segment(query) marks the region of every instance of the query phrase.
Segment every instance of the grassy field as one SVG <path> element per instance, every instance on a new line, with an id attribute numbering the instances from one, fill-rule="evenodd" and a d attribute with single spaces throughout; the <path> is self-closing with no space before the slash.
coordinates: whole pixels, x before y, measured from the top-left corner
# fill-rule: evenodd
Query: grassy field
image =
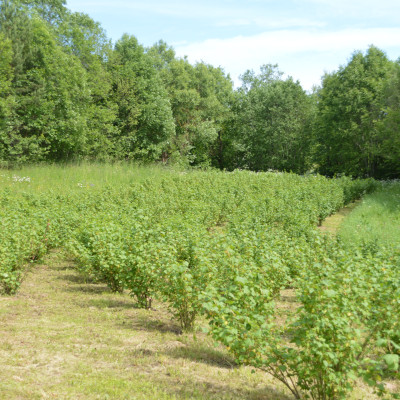
<path id="1" fill-rule="evenodd" d="M 379 190 L 364 197 L 362 202 L 343 222 L 340 227 L 339 235 L 345 243 L 370 246 L 374 247 L 379 246 L 393 246 L 400 247 L 400 183 L 393 183 L 391 184 L 386 184 Z"/>

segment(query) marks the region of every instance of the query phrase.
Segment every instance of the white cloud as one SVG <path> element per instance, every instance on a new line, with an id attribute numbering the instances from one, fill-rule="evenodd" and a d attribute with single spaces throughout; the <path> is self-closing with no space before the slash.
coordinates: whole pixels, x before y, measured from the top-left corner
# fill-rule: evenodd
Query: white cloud
<path id="1" fill-rule="evenodd" d="M 136 11 L 145 12 L 156 15 L 156 14 L 172 17 L 191 18 L 237 18 L 246 14 L 251 16 L 252 12 L 250 7 L 234 5 L 234 7 L 230 7 L 222 2 L 213 2 L 215 1 L 204 2 L 185 0 L 173 0 L 166 2 L 162 0 L 134 1 L 122 0 L 110 2 L 111 1 L 94 1 L 90 0 L 86 1 L 81 1 L 73 0 L 68 2 L 68 6 L 79 5 L 80 8 L 87 7 L 98 7 L 114 9 L 119 9 L 125 11 Z"/>
<path id="2" fill-rule="evenodd" d="M 400 8 L 398 3 L 392 0 L 380 0 L 379 2 L 375 0 L 320 0 L 298 0 L 297 3 L 300 4 L 315 4 L 324 6 L 328 6 L 332 8 L 356 8 L 360 10 L 364 9 L 368 11 L 368 9 L 370 10 L 373 8 L 380 8 L 388 13 L 392 12 L 390 10 L 398 9 Z"/>
<path id="3" fill-rule="evenodd" d="M 258 70 L 259 66 L 266 63 L 279 64 L 281 70 L 299 80 L 305 89 L 310 89 L 313 84 L 318 84 L 321 76 L 326 70 L 330 71 L 339 68 L 338 59 L 344 64 L 354 50 L 366 50 L 369 45 L 373 44 L 384 50 L 395 49 L 399 52 L 396 58 L 400 55 L 400 47 L 398 39 L 400 35 L 400 28 L 376 28 L 372 29 L 347 29 L 333 32 L 314 29 L 279 30 L 250 36 L 241 36 L 225 39 L 211 39 L 201 42 L 176 47 L 177 56 L 187 55 L 191 62 L 202 61 L 224 68 L 226 72 L 230 73 L 236 84 L 239 83 L 238 76 L 248 69 Z"/>
<path id="4" fill-rule="evenodd" d="M 232 1 L 214 0 L 171 0 L 167 2 L 163 0 L 116 0 L 112 1 L 106 0 L 67 0 L 67 6 L 74 8 L 100 8 L 114 10 L 135 11 L 174 17 L 178 17 L 191 19 L 196 18 L 220 19 L 222 23 L 231 20 L 236 22 L 245 19 L 257 20 L 262 14 L 281 18 L 285 15 L 292 15 L 297 18 L 299 12 L 304 16 L 321 12 L 326 16 L 331 17 L 335 15 L 356 18 L 360 20 L 366 17 L 385 17 L 391 20 L 399 21 L 400 7 L 400 2 L 391 0 L 281 0 L 278 5 L 274 0 L 251 1 L 241 2 L 237 0 Z"/>
<path id="5" fill-rule="evenodd" d="M 320 28 L 326 26 L 326 23 L 319 21 L 315 21 L 306 19 L 294 18 L 288 18 L 286 19 L 282 18 L 278 19 L 274 18 L 256 17 L 252 18 L 225 19 L 222 19 L 216 23 L 215 26 L 220 27 L 232 27 L 249 26 L 251 25 L 263 28 L 270 29 L 283 29 L 297 27 L 295 28 L 306 27 L 316 27 Z"/>
<path id="6" fill-rule="evenodd" d="M 281 70 L 300 80 L 304 87 L 309 89 L 313 84 L 318 84 L 320 77 L 326 70 L 331 71 L 346 63 L 352 52 L 357 49 L 364 50 L 372 43 L 388 52 L 392 59 L 400 57 L 400 1 L 387 0 L 283 0 L 279 2 L 272 0 L 249 0 L 245 2 L 237 0 L 171 0 L 167 2 L 162 0 L 107 0 L 68 0 L 68 7 L 79 9 L 92 13 L 102 20 L 110 22 L 105 27 L 116 41 L 124 31 L 134 34 L 146 45 L 150 45 L 161 37 L 174 46 L 179 56 L 187 55 L 191 62 L 204 61 L 217 66 L 221 66 L 230 73 L 236 84 L 240 84 L 238 76 L 248 69 L 258 70 L 259 66 L 266 63 L 279 64 Z M 204 37 L 210 38 L 201 42 L 193 42 Z M 237 36 L 226 38 L 233 32 L 237 32 Z M 383 25 L 388 28 L 376 28 Z"/>
<path id="7" fill-rule="evenodd" d="M 366 17 L 371 17 L 375 18 L 380 17 L 386 17 L 391 20 L 395 19 L 395 20 L 399 21 L 400 6 L 400 1 L 388 0 L 310 0 L 297 0 L 296 3 L 308 8 L 311 6 L 318 7 L 331 15 L 340 15 L 353 18 L 362 19 Z"/>

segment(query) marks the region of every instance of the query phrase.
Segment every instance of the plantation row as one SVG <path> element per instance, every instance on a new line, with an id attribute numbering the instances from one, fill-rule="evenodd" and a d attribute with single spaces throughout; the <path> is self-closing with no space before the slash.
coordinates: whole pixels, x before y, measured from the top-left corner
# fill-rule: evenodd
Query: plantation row
<path id="1" fill-rule="evenodd" d="M 192 330 L 197 317 L 203 314 L 210 322 L 210 335 L 230 348 L 238 362 L 261 368 L 283 382 L 296 398 L 331 399 L 344 398 L 359 376 L 383 393 L 382 377 L 396 374 L 398 370 L 400 297 L 400 254 L 392 249 L 350 248 L 331 238 L 321 236 L 315 229 L 318 223 L 347 203 L 377 188 L 373 180 L 327 179 L 323 177 L 275 173 L 255 173 L 239 171 L 231 173 L 211 172 L 161 173 L 155 178 L 124 184 L 84 184 L 66 181 L 63 190 L 41 188 L 28 181 L 3 177 L 0 195 L 2 228 L 0 240 L 0 280 L 5 293 L 14 293 L 20 284 L 27 261 L 36 260 L 52 247 L 65 247 L 76 259 L 81 272 L 92 279 L 106 283 L 114 291 L 128 290 L 142 307 L 150 308 L 154 298 L 164 299 L 184 330 Z M 298 305 L 294 311 L 282 311 L 277 305 L 282 289 L 295 289 Z"/>
<path id="2" fill-rule="evenodd" d="M 150 180 L 126 186 L 84 184 L 72 182 L 68 191 L 37 188 L 25 177 L 1 175 L 1 218 L 3 228 L 1 232 L 1 281 L 5 292 L 10 293 L 17 291 L 23 267 L 27 261 L 39 259 L 49 248 L 64 245 L 83 246 L 78 253 L 83 262 L 88 252 L 94 252 L 95 241 L 103 237 L 110 247 L 116 240 L 111 237 L 120 233 L 122 242 L 127 243 L 127 237 L 141 234 L 158 236 L 158 229 L 166 231 L 161 235 L 179 232 L 187 238 L 187 233 L 210 239 L 214 230 L 223 226 L 225 233 L 242 224 L 265 225 L 279 227 L 289 230 L 307 230 L 348 201 L 358 196 L 359 192 L 365 189 L 358 180 L 359 187 L 347 180 L 328 181 L 321 177 L 301 178 L 295 175 L 239 173 L 229 174 L 214 173 L 208 174 L 183 173 L 179 175 L 167 174 L 156 181 Z M 116 275 L 116 290 L 122 285 Z M 136 237 L 134 242 L 139 243 L 141 238 Z M 149 244 L 150 237 L 146 237 L 144 241 Z"/>

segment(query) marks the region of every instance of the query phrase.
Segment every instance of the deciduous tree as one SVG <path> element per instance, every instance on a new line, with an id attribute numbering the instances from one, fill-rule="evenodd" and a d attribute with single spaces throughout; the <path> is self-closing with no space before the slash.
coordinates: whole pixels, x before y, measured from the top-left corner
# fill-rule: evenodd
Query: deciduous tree
<path id="1" fill-rule="evenodd" d="M 252 71 L 247 71 L 242 77 L 243 85 L 238 91 L 234 107 L 234 119 L 232 128 L 233 142 L 232 148 L 233 154 L 231 167 L 243 167 L 255 170 L 264 170 L 273 169 L 300 172 L 307 170 L 311 138 L 311 131 L 309 122 L 312 115 L 312 101 L 302 88 L 299 82 L 294 82 L 292 78 L 283 79 L 282 74 L 275 65 L 263 65 L 258 76 Z"/>
<path id="2" fill-rule="evenodd" d="M 386 103 L 386 89 L 393 74 L 394 63 L 389 60 L 383 52 L 375 47 L 370 47 L 365 55 L 360 52 L 355 52 L 347 65 L 340 67 L 337 72 L 325 75 L 322 87 L 318 95 L 318 116 L 316 126 L 316 136 L 318 144 L 316 158 L 322 173 L 330 175 L 337 173 L 344 173 L 355 176 L 366 176 L 379 177 L 385 175 L 383 146 L 385 131 L 382 127 L 387 116 Z"/>

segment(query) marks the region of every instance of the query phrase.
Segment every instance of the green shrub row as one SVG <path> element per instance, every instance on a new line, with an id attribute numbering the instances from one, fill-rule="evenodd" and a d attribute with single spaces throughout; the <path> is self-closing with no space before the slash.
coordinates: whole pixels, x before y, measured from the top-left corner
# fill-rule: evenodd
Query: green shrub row
<path id="1" fill-rule="evenodd" d="M 385 388 L 379 382 L 385 376 L 398 373 L 399 287 L 399 255 L 391 252 L 343 248 L 340 242 L 317 234 L 316 225 L 347 203 L 375 189 L 378 185 L 374 180 L 328 179 L 318 175 L 302 176 L 284 173 L 257 173 L 242 171 L 227 173 L 211 171 L 169 173 L 152 180 L 138 181 L 129 186 L 119 185 L 77 186 L 67 182 L 63 192 L 50 188 L 1 186 L 1 207 L 0 282 L 7 293 L 15 292 L 21 280 L 26 263 L 37 259 L 52 247 L 64 247 L 76 258 L 79 270 L 91 278 L 105 283 L 115 292 L 129 291 L 141 307 L 150 308 L 155 297 L 165 301 L 183 330 L 192 330 L 199 315 L 205 316 L 210 322 L 210 334 L 229 348 L 239 362 L 263 369 L 284 383 L 296 398 L 343 399 L 360 376 L 383 393 Z M 279 305 L 282 289 L 292 289 L 296 299 L 294 310 L 283 310 Z"/>

